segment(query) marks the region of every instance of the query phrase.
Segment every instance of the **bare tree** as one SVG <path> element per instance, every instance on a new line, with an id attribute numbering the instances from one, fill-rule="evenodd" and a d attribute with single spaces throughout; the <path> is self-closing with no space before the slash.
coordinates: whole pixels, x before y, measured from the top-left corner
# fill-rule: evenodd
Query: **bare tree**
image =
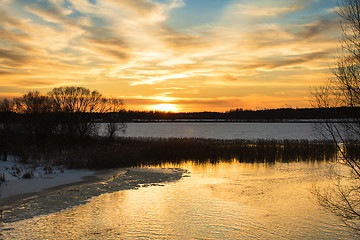
<path id="1" fill-rule="evenodd" d="M 119 113 L 124 109 L 122 100 L 115 98 L 105 98 L 97 91 L 92 91 L 83 87 L 76 87 L 64 86 L 55 88 L 46 95 L 42 95 L 37 91 L 29 92 L 18 98 L 13 101 L 16 112 L 24 115 L 27 120 L 24 125 L 30 136 L 36 137 L 36 140 L 44 139 L 46 143 L 46 138 L 52 135 L 62 136 L 66 140 L 70 140 L 70 143 L 79 143 L 85 137 L 93 135 L 97 135 L 99 126 L 104 116 L 109 120 L 106 126 L 107 134 L 111 140 L 119 130 L 123 130 L 126 126 L 121 120 Z M 10 101 L 0 101 L 0 112 L 8 111 L 12 107 Z"/>
<path id="2" fill-rule="evenodd" d="M 46 137 L 53 133 L 56 124 L 50 114 L 53 110 L 54 106 L 54 102 L 47 96 L 41 94 L 37 91 L 33 91 L 25 94 L 21 97 L 14 99 L 14 106 L 16 112 L 24 114 L 26 118 L 25 128 L 30 135 L 35 137 L 37 140 L 41 141 L 46 139 Z"/>
<path id="3" fill-rule="evenodd" d="M 21 97 L 19 98 L 15 98 L 14 101 L 15 107 L 17 112 L 24 113 L 24 114 L 31 113 L 43 113 L 51 111 L 53 107 L 53 104 L 50 99 L 46 96 L 42 95 L 37 91 L 32 91 L 34 92 L 29 92 L 25 94 Z"/>
<path id="4" fill-rule="evenodd" d="M 69 113 L 82 113 L 86 112 L 90 113 L 99 112 L 103 112 L 104 106 L 100 103 L 102 103 L 103 99 L 102 95 L 96 90 L 92 91 L 86 88 L 82 87 L 72 87 L 66 86 L 64 87 L 54 88 L 49 94 L 56 104 L 56 107 L 58 111 Z"/>
<path id="5" fill-rule="evenodd" d="M 324 123 L 317 126 L 319 133 L 328 138 L 333 140 L 337 146 L 339 154 L 336 165 L 333 169 L 331 180 L 332 186 L 326 189 L 322 188 L 318 188 L 316 192 L 320 203 L 335 214 L 341 217 L 344 222 L 350 227 L 360 233 L 360 156 L 358 150 L 360 146 L 359 142 L 360 138 L 360 0 L 341 0 L 339 3 L 338 14 L 341 19 L 342 38 L 341 41 L 341 50 L 337 59 L 337 66 L 333 69 L 334 77 L 328 80 L 323 86 L 314 92 L 314 97 L 313 106 L 318 107 L 346 107 L 351 113 L 353 118 L 341 123 L 324 116 L 325 120 Z"/>
<path id="6" fill-rule="evenodd" d="M 65 87 L 54 88 L 49 94 L 50 97 L 55 104 L 54 108 L 57 113 L 61 115 L 62 122 L 59 124 L 62 132 L 66 135 L 70 136 L 73 141 L 81 140 L 84 137 L 97 134 L 100 118 L 96 119 L 97 114 L 102 114 L 107 113 L 109 122 L 106 127 L 107 134 L 111 140 L 115 136 L 117 132 L 125 128 L 125 124 L 121 122 L 118 113 L 125 108 L 123 108 L 123 102 L 121 99 L 113 98 L 105 98 L 97 91 L 92 91 L 83 87 L 75 87 L 63 86 Z"/>
<path id="7" fill-rule="evenodd" d="M 10 148 L 10 144 L 9 141 L 11 138 L 12 133 L 11 132 L 11 114 L 13 110 L 13 101 L 9 100 L 5 98 L 6 99 L 0 100 L 0 160 L 3 159 L 1 160 L 7 161 L 8 149 Z M 4 179 L 4 177 L 1 177 L 1 172 L 0 174 L 0 185 L 1 183 L 1 179 Z M 1 155 L 3 155 L 2 159 Z"/>
<path id="8" fill-rule="evenodd" d="M 0 100 L 0 112 L 11 112 L 13 109 L 13 103 L 12 101 L 7 99 L 8 98 L 4 98 L 6 99 Z"/>
<path id="9" fill-rule="evenodd" d="M 115 98 L 109 98 L 106 103 L 107 109 L 106 107 L 107 116 L 106 120 L 107 120 L 106 130 L 109 140 L 111 140 L 116 136 L 117 132 L 122 131 L 124 131 L 126 127 L 126 124 L 124 123 L 119 115 L 122 110 L 123 112 L 124 108 L 123 102 L 121 99 Z"/>
<path id="10" fill-rule="evenodd" d="M 48 94 L 55 104 L 54 110 L 61 115 L 62 120 L 60 124 L 60 129 L 64 134 L 69 136 L 74 141 L 78 141 L 84 137 L 96 134 L 98 125 L 95 118 L 90 114 L 97 113 L 103 113 L 106 109 L 106 99 L 97 91 L 92 91 L 83 87 L 73 87 L 65 86 L 63 87 L 55 88 L 50 92 Z"/>

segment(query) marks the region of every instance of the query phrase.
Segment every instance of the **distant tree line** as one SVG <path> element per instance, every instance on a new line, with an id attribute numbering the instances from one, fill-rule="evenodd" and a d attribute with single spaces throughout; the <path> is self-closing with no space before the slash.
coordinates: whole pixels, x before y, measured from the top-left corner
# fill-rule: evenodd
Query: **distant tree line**
<path id="1" fill-rule="evenodd" d="M 181 120 L 196 121 L 205 120 L 244 121 L 257 121 L 274 122 L 285 120 L 298 120 L 305 119 L 309 120 L 348 119 L 354 119 L 359 118 L 360 107 L 325 107 L 303 108 L 286 108 L 255 110 L 248 110 L 240 108 L 230 110 L 226 112 L 183 112 L 177 113 L 173 112 L 153 111 L 143 111 L 125 110 L 121 99 L 111 98 L 104 98 L 97 92 L 90 93 L 90 90 L 83 88 L 64 87 L 60 88 L 56 88 L 47 95 L 41 95 L 38 91 L 26 93 L 20 98 L 12 100 L 5 99 L 0 102 L 0 119 L 5 119 L 11 117 L 13 122 L 23 118 L 23 115 L 38 113 L 72 113 L 72 117 L 79 113 L 84 113 L 82 122 L 88 122 L 89 126 L 83 126 L 82 130 L 69 129 L 71 125 L 67 126 L 69 134 L 86 135 L 93 122 L 87 120 L 110 123 L 108 128 L 110 137 L 118 130 L 115 124 L 117 122 L 131 122 L 139 120 L 149 121 L 166 120 L 164 121 Z M 64 97 L 72 95 L 71 91 L 86 91 L 87 91 L 86 101 L 83 100 L 83 93 L 75 93 L 74 98 Z"/>
<path id="2" fill-rule="evenodd" d="M 192 120 L 196 121 L 201 120 L 218 120 L 216 119 L 227 121 L 266 121 L 271 122 L 275 121 L 305 119 L 350 119 L 360 117 L 356 115 L 359 111 L 354 111 L 354 109 L 348 107 L 326 108 L 300 108 L 299 109 L 285 108 L 261 110 L 249 110 L 237 109 L 222 113 L 223 112 L 201 112 L 181 113 L 154 111 L 121 111 L 119 114 L 124 121 L 129 122 L 140 120 L 150 121 L 165 120 L 171 121 L 174 120 Z"/>

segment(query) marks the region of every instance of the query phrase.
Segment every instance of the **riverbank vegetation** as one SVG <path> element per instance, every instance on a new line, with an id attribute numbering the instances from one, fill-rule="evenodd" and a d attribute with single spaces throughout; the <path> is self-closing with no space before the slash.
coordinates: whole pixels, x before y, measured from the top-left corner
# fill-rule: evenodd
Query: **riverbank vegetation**
<path id="1" fill-rule="evenodd" d="M 272 140 L 268 139 L 256 140 L 244 140 L 240 139 L 230 140 L 191 138 L 120 138 L 105 146 L 96 141 L 91 143 L 92 147 L 86 146 L 80 147 L 75 151 L 69 152 L 65 160 L 65 164 L 71 167 L 79 168 L 90 166 L 94 168 L 106 168 L 151 165 L 157 165 L 163 163 L 178 163 L 189 160 L 201 163 L 206 162 L 230 161 L 235 160 L 242 162 L 262 162 L 267 163 L 282 162 L 305 161 L 320 161 L 333 160 L 336 155 L 336 148 L 331 142 L 323 141 L 293 140 Z"/>
<path id="2" fill-rule="evenodd" d="M 201 162 L 206 162 L 229 161 L 236 160 L 242 162 L 258 162 L 271 163 L 275 162 L 312 161 L 325 161 L 334 160 L 337 152 L 336 146 L 333 142 L 323 141 L 295 140 L 273 140 L 269 139 L 249 140 L 237 139 L 229 140 L 194 138 L 138 138 L 114 137 L 110 140 L 108 137 L 95 135 L 83 137 L 82 140 L 74 143 L 65 141 L 63 135 L 58 135 L 48 136 L 46 142 L 30 141 L 27 135 L 20 131 L 10 133 L 11 137 L 7 139 L 7 154 L 15 156 L 20 162 L 25 163 L 52 165 L 62 165 L 69 168 L 84 168 L 97 169 L 127 167 L 132 167 L 165 163 L 169 162 L 176 163 L 183 161 L 190 160 Z"/>

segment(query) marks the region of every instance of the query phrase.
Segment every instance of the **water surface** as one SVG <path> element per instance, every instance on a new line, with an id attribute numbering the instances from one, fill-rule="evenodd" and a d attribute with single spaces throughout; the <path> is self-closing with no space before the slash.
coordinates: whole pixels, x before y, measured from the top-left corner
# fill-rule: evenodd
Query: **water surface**
<path id="1" fill-rule="evenodd" d="M 192 162 L 188 162 L 179 166 L 190 171 L 189 177 L 184 177 L 179 181 L 159 186 L 146 187 L 135 190 L 127 190 L 104 194 L 91 200 L 86 204 L 52 214 L 38 217 L 9 224 L 5 224 L 3 234 L 5 238 L 26 239 L 162 239 L 356 239 L 338 219 L 317 205 L 316 199 L 310 192 L 314 185 L 327 180 L 326 171 L 328 164 L 324 163 L 279 163 L 273 164 L 253 163 L 255 164 L 237 162 L 213 164 L 208 163 L 199 165 Z"/>
<path id="2" fill-rule="evenodd" d="M 241 123 L 237 122 L 229 123 L 222 122 L 218 123 L 214 122 L 162 122 L 156 123 L 152 122 L 150 123 L 127 123 L 127 127 L 125 133 L 120 134 L 120 136 L 137 137 L 162 137 L 166 138 L 173 137 L 194 137 L 205 138 L 228 139 L 240 138 L 241 139 L 257 139 L 261 138 L 276 139 L 306 139 L 310 140 L 317 139 L 317 137 L 314 133 L 314 123 Z"/>

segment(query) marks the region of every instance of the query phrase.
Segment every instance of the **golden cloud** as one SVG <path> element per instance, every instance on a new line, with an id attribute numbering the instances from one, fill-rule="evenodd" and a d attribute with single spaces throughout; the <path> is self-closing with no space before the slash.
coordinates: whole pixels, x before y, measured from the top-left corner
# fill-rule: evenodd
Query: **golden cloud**
<path id="1" fill-rule="evenodd" d="M 296 22 L 282 22 L 286 15 L 298 13 L 310 5 L 313 1 L 283 1 L 265 0 L 244 4 L 235 3 L 226 8 L 217 21 L 205 26 L 198 26 L 180 31 L 166 25 L 173 9 L 182 6 L 187 2 L 179 0 L 171 0 L 160 3 L 152 0 L 102 0 L 94 4 L 86 0 L 68 0 L 66 6 L 63 1 L 52 0 L 43 5 L 35 1 L 30 4 L 24 4 L 19 0 L 1 2 L 0 20 L 3 26 L 0 30 L 0 76 L 7 76 L 0 79 L 0 87 L 10 84 L 27 88 L 81 83 L 100 87 L 99 91 L 114 95 L 125 94 L 112 92 L 113 89 L 123 89 L 129 92 L 127 98 L 129 102 L 148 104 L 162 104 L 161 100 L 155 99 L 162 90 L 174 90 L 166 96 L 177 99 L 174 104 L 183 105 L 183 109 L 194 109 L 200 106 L 217 109 L 240 105 L 246 105 L 246 101 L 257 101 L 260 106 L 261 96 L 269 98 L 269 106 L 278 104 L 282 101 L 298 102 L 301 106 L 306 101 L 298 95 L 295 99 L 289 95 L 297 91 L 305 94 L 305 89 L 321 81 L 324 74 L 332 63 L 332 57 L 338 45 L 338 19 L 332 11 L 325 11 L 308 19 L 303 18 Z M 287 86 L 289 92 L 284 98 L 269 93 L 282 86 Z M 136 91 L 143 97 L 137 100 L 132 97 Z M 258 85 L 261 90 L 250 87 Z"/>

